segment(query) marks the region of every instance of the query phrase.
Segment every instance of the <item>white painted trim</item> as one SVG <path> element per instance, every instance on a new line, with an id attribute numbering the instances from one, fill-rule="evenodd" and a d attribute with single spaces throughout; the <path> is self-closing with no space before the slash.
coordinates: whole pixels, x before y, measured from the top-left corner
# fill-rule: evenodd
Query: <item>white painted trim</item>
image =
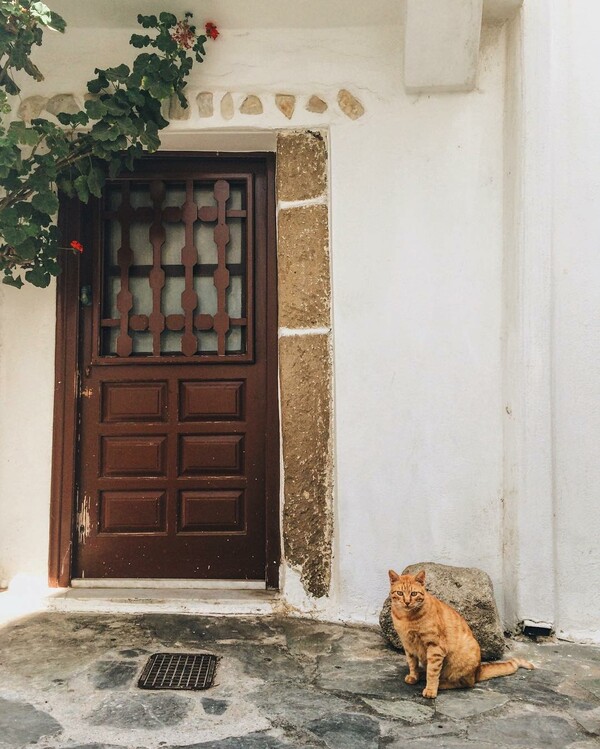
<path id="1" fill-rule="evenodd" d="M 483 0 L 406 0 L 406 14 L 404 48 L 404 81 L 406 91 L 410 93 L 465 92 L 474 90 L 477 75 L 483 8 Z"/>
<path id="2" fill-rule="evenodd" d="M 331 327 L 303 328 L 291 328 L 283 327 L 279 329 L 278 334 L 279 338 L 295 336 L 312 335 L 328 335 L 331 331 Z"/>
<path id="3" fill-rule="evenodd" d="M 304 207 L 319 205 L 328 205 L 328 194 L 324 194 L 315 198 L 292 201 L 278 201 L 277 206 L 277 211 L 280 211 L 293 208 Z"/>
<path id="4" fill-rule="evenodd" d="M 72 588 L 81 589 L 133 589 L 138 590 L 150 588 L 164 590 L 266 590 L 266 581 L 240 580 L 200 580 L 178 579 L 129 579 L 121 578 L 115 579 L 105 578 L 101 579 L 85 578 L 76 578 L 71 581 Z"/>

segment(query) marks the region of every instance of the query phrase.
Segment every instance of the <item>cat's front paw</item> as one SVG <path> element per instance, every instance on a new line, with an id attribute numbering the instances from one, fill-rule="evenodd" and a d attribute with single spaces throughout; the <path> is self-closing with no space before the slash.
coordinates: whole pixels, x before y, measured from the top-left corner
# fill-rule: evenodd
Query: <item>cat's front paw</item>
<path id="1" fill-rule="evenodd" d="M 426 687 L 422 693 L 423 698 L 434 699 L 437 697 L 437 688 Z"/>
<path id="2" fill-rule="evenodd" d="M 405 677 L 405 682 L 410 685 L 414 685 L 418 682 L 419 678 L 417 675 L 413 675 L 409 674 Z"/>

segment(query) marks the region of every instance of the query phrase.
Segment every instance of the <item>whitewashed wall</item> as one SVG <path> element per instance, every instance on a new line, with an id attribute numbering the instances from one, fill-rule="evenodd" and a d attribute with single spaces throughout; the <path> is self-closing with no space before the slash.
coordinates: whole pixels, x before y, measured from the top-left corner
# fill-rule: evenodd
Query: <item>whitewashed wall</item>
<path id="1" fill-rule="evenodd" d="M 323 126 L 330 129 L 335 368 L 336 482 L 336 543 L 332 597 L 322 615 L 373 622 L 386 592 L 386 569 L 424 560 L 481 567 L 492 576 L 501 607 L 506 590 L 509 616 L 519 616 L 517 581 L 506 574 L 514 570 L 502 555 L 503 541 L 512 534 L 512 517 L 503 517 L 505 381 L 502 335 L 506 335 L 504 249 L 518 215 L 506 228 L 506 189 L 516 185 L 504 176 L 507 155 L 516 158 L 511 127 L 505 128 L 506 29 L 484 26 L 477 90 L 470 94 L 406 95 L 402 87 L 400 14 L 390 13 L 379 26 L 336 28 L 225 28 L 190 85 L 191 99 L 199 90 L 232 91 L 237 105 L 248 92 L 262 95 L 266 113 L 256 117 L 237 114 L 227 123 L 218 115 L 173 124 L 174 131 Z M 591 323 L 597 265 L 597 218 L 587 227 L 598 197 L 595 156 L 583 144 L 592 134 L 598 111 L 586 110 L 586 90 L 572 89 L 572 109 L 565 125 L 572 139 L 570 168 L 560 175 L 555 194 L 572 193 L 556 207 L 554 432 L 557 523 L 556 563 L 560 596 L 556 616 L 562 627 L 589 637 L 600 612 L 597 598 L 590 607 L 586 591 L 599 572 L 591 542 L 599 531 L 594 499 L 599 476 L 593 449 L 600 435 L 597 374 L 598 333 Z M 2 414 L 0 425 L 0 579 L 11 580 L 18 572 L 46 575 L 53 355 L 53 291 L 5 290 L 0 301 L 0 391 Z M 82 92 L 93 68 L 123 61 L 130 29 L 72 28 L 64 41 L 53 34 L 37 58 L 47 80 L 26 93 Z M 577 48 L 572 75 L 583 74 L 597 53 L 583 11 L 573 9 L 573 20 L 587 42 Z M 334 98 L 343 86 L 362 100 L 367 114 L 353 123 L 340 112 Z M 297 94 L 298 109 L 290 123 L 274 106 L 273 93 Z M 315 92 L 331 105 L 322 116 L 303 111 L 304 101 Z M 290 584 L 286 590 L 291 601 L 310 607 Z M 577 586 L 568 585 L 574 559 L 579 561 Z M 510 107 L 518 112 L 523 104 L 513 86 Z M 589 443 L 581 438 L 589 426 Z"/>
<path id="2" fill-rule="evenodd" d="M 600 7 L 591 0 L 575 3 L 563 2 L 554 17 L 555 24 L 557 69 L 554 104 L 557 110 L 556 117 L 554 187 L 553 281 L 554 295 L 553 339 L 556 542 L 557 576 L 556 584 L 558 628 L 576 638 L 592 637 L 600 643 L 600 267 L 600 140 L 597 133 L 600 116 L 600 49 L 591 27 L 600 25 Z"/>

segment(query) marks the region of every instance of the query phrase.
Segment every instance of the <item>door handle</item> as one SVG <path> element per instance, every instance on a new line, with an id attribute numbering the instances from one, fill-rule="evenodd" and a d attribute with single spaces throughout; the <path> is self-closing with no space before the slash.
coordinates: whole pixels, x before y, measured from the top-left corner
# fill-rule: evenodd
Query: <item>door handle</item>
<path id="1" fill-rule="evenodd" d="M 87 307 L 92 306 L 92 290 L 91 285 L 83 285 L 80 290 L 80 302 L 82 306 Z"/>

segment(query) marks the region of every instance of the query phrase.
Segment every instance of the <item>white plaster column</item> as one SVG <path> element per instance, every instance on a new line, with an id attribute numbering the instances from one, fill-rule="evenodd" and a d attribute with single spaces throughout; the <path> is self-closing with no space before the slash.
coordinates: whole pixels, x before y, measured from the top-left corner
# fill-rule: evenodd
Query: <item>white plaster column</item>
<path id="1" fill-rule="evenodd" d="M 556 567 L 555 548 L 552 399 L 553 229 L 554 130 L 559 106 L 556 73 L 558 63 L 553 45 L 553 30 L 560 14 L 561 0 L 528 0 L 511 26 L 509 34 L 505 145 L 505 171 L 504 352 L 504 576 L 507 618 L 510 625 L 527 619 L 553 626 L 556 617 L 555 594 Z"/>

